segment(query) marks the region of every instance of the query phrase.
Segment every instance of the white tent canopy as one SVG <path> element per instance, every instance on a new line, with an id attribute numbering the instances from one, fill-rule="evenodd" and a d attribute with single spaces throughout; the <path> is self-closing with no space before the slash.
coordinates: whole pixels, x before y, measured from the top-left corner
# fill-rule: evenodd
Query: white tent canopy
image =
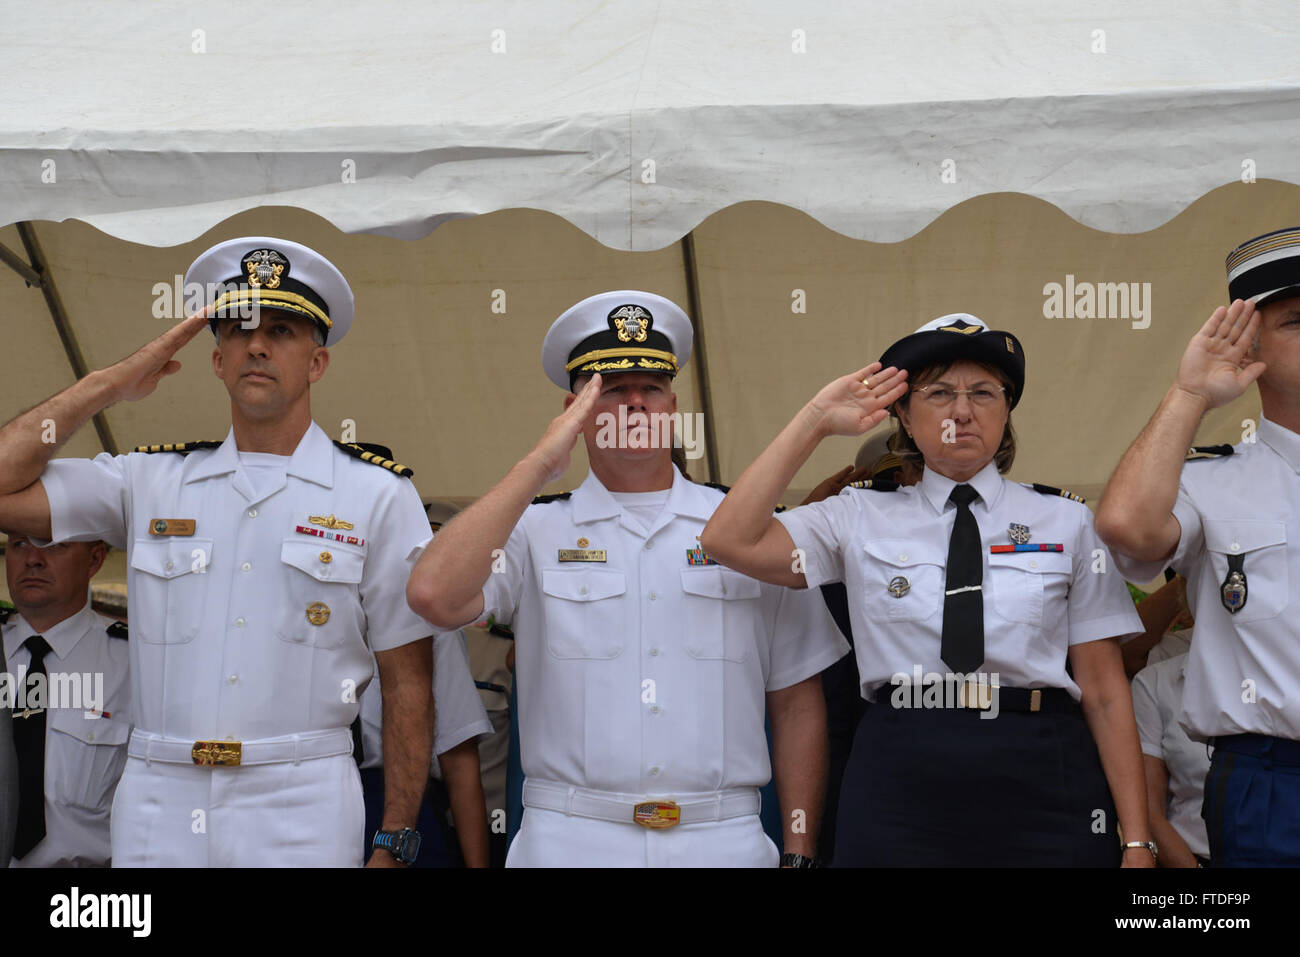
<path id="1" fill-rule="evenodd" d="M 1048 201 L 1084 225 L 1116 233 L 1153 230 L 1211 190 L 1244 175 L 1300 182 L 1300 156 L 1292 142 L 1300 106 L 1300 23 L 1289 0 L 1204 3 L 1048 0 L 790 3 L 786 0 L 618 0 L 324 4 L 300 1 L 155 4 L 47 2 L 35 17 L 29 5 L 5 0 L 4 86 L 0 87 L 0 184 L 4 223 L 78 218 L 115 237 L 158 247 L 189 241 L 241 211 L 268 205 L 300 206 L 346 231 L 416 239 L 449 219 L 518 207 L 554 212 L 612 249 L 655 250 L 678 240 L 711 214 L 747 199 L 787 205 L 850 237 L 891 243 L 906 238 L 961 201 L 987 193 L 1020 192 Z"/>

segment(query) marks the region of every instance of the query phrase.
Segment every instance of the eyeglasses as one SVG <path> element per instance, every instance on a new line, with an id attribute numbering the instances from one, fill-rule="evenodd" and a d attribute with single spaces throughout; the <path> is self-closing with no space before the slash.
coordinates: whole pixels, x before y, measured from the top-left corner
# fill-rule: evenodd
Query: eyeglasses
<path id="1" fill-rule="evenodd" d="M 937 408 L 945 408 L 955 403 L 958 395 L 965 395 L 973 406 L 986 407 L 1003 400 L 1007 388 L 1000 386 L 983 386 L 972 389 L 955 389 L 946 385 L 931 385 L 913 389 L 912 392 L 920 394 L 927 405 Z"/>

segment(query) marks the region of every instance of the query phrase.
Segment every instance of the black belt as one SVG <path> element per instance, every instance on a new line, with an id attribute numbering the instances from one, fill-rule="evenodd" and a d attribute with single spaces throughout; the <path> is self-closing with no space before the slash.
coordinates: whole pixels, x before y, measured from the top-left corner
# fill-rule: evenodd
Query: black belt
<path id="1" fill-rule="evenodd" d="M 1214 748 L 1236 753 L 1268 758 L 1279 764 L 1300 767 L 1300 741 L 1253 733 L 1242 734 L 1213 738 Z"/>
<path id="2" fill-rule="evenodd" d="M 1067 690 L 1059 688 L 1047 688 L 1031 689 L 961 683 L 953 685 L 953 694 L 967 702 L 963 707 L 977 712 L 981 710 L 982 696 L 987 694 L 990 699 L 996 694 L 997 712 L 1071 714 L 1082 714 L 1079 704 Z M 946 702 L 948 686 L 942 683 L 933 683 L 921 687 L 922 698 L 928 691 L 932 696 L 937 694 L 940 701 Z M 879 687 L 876 692 L 878 702 L 890 701 L 899 687 L 886 684 Z M 912 686 L 903 686 L 909 698 L 914 692 Z M 899 707 L 897 711 L 918 710 L 914 708 Z M 992 710 L 992 700 L 988 709 Z"/>

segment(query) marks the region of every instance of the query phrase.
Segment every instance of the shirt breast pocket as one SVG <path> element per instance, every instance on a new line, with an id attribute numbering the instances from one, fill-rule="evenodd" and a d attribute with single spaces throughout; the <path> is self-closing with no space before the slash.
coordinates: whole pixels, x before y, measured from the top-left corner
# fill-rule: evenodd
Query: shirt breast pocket
<path id="1" fill-rule="evenodd" d="M 1203 525 L 1207 551 L 1213 571 L 1213 586 L 1217 596 L 1229 572 L 1229 559 L 1240 555 L 1247 586 L 1245 605 L 1236 613 L 1228 615 L 1232 621 L 1244 623 L 1276 617 L 1286 609 L 1289 603 L 1289 577 L 1286 527 L 1284 523 L 1256 521 L 1231 521 L 1205 520 Z"/>
<path id="2" fill-rule="evenodd" d="M 941 609 L 944 587 L 944 563 L 946 555 L 933 548 L 909 540 L 873 540 L 862 545 L 868 557 L 864 577 L 865 597 L 869 607 L 879 611 L 887 621 L 918 621 L 927 619 Z"/>
<path id="3" fill-rule="evenodd" d="M 1073 570 L 1072 556 L 1062 552 L 994 553 L 988 556 L 990 585 L 986 590 L 986 601 L 991 596 L 994 608 L 998 615 L 1007 621 L 1038 625 L 1042 623 L 1046 595 L 1061 585 L 1061 597 L 1065 597 Z"/>
<path id="4" fill-rule="evenodd" d="M 719 566 L 680 569 L 684 598 L 685 648 L 689 656 L 702 660 L 724 659 L 735 662 L 745 662 L 759 639 L 759 629 L 766 627 L 758 607 L 761 591 L 759 582 L 747 576 Z"/>
<path id="5" fill-rule="evenodd" d="M 560 659 L 611 659 L 623 654 L 626 602 L 619 599 L 626 593 L 626 578 L 622 571 L 586 568 L 578 570 L 543 569 L 542 585 L 547 647 L 551 655 Z"/>
<path id="6" fill-rule="evenodd" d="M 364 571 L 364 554 L 359 551 L 288 538 L 282 543 L 281 560 L 287 588 L 284 601 L 277 603 L 280 608 L 277 636 L 286 642 L 328 649 L 340 647 L 352 636 L 360 636 L 365 628 L 359 597 L 359 587 Z"/>
<path id="7" fill-rule="evenodd" d="M 144 609 L 146 613 L 131 622 L 131 638 L 148 643 L 187 643 L 195 638 L 204 619 L 208 569 L 212 560 L 213 540 L 188 537 L 169 537 L 157 541 L 137 540 L 132 547 L 130 565 L 138 574 L 132 575 L 129 587 L 135 591 L 133 607 Z"/>
<path id="8" fill-rule="evenodd" d="M 49 742 L 46 775 L 46 795 L 55 804 L 108 812 L 109 798 L 124 768 L 130 727 L 128 722 L 107 718 L 87 719 L 80 709 L 61 708 L 48 711 Z"/>

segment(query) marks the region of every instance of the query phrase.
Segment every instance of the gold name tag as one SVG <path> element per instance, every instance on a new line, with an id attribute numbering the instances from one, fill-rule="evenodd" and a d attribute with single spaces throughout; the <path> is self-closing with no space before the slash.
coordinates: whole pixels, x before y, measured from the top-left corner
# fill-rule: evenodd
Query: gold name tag
<path id="1" fill-rule="evenodd" d="M 156 518 L 150 520 L 149 529 L 151 535 L 160 536 L 189 536 L 195 534 L 196 524 L 196 519 L 170 519 Z"/>
<path id="2" fill-rule="evenodd" d="M 237 766 L 241 765 L 242 749 L 242 742 L 210 741 L 195 741 L 192 747 L 192 759 L 194 764 L 202 766 Z"/>
<path id="3" fill-rule="evenodd" d="M 607 562 L 607 550 L 601 549 L 559 549 L 558 554 L 558 562 Z"/>

